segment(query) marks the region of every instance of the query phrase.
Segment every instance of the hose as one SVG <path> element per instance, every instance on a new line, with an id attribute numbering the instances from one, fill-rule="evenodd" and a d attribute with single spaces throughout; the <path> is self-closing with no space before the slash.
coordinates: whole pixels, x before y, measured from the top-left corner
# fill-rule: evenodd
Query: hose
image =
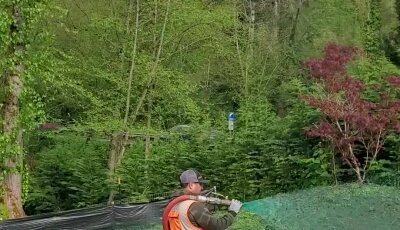
<path id="1" fill-rule="evenodd" d="M 182 195 L 178 197 L 177 197 L 170 202 L 164 210 L 163 213 L 162 220 L 163 230 L 170 230 L 169 224 L 168 221 L 168 215 L 172 208 L 178 203 L 183 201 L 191 199 L 189 195 Z"/>
<path id="2" fill-rule="evenodd" d="M 168 221 L 168 215 L 172 208 L 177 204 L 186 200 L 195 200 L 201 202 L 210 203 L 208 204 L 224 205 L 228 206 L 231 204 L 231 200 L 220 199 L 211 197 L 200 196 L 188 195 L 182 195 L 175 198 L 170 202 L 169 203 L 165 209 L 164 208 L 162 219 L 163 230 L 170 230 L 169 224 Z"/>

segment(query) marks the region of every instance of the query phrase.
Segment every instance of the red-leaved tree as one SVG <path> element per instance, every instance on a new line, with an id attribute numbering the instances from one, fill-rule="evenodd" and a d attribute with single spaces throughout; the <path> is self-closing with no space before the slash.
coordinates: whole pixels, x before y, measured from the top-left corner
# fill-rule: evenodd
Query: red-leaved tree
<path id="1" fill-rule="evenodd" d="M 360 51 L 354 47 L 350 46 L 344 46 L 333 43 L 329 43 L 325 46 L 323 58 L 317 58 L 308 60 L 304 63 L 310 74 L 311 79 L 319 83 L 322 87 L 322 94 L 316 95 L 302 95 L 301 97 L 306 103 L 322 112 L 323 116 L 319 122 L 311 126 L 306 129 L 306 135 L 314 137 L 319 137 L 329 141 L 335 148 L 335 153 L 339 155 L 343 162 L 353 169 L 359 182 L 364 182 L 369 168 L 376 159 L 384 143 L 386 134 L 391 131 L 395 131 L 400 132 L 400 123 L 398 117 L 400 110 L 400 101 L 395 98 L 390 92 L 389 88 L 398 88 L 400 85 L 400 77 L 396 76 L 389 76 L 379 85 L 375 85 L 372 90 L 377 93 L 378 97 L 373 100 L 365 99 L 364 93 L 366 89 L 365 83 L 349 75 L 346 70 L 346 66 Z"/>

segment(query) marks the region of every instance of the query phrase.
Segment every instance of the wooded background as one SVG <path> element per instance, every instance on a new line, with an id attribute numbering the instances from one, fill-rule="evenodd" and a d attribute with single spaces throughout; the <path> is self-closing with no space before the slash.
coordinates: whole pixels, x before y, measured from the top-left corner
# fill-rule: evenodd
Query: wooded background
<path id="1" fill-rule="evenodd" d="M 2 219 L 84 207 L 100 203 L 111 203 L 115 200 L 146 201 L 154 194 L 170 192 L 178 187 L 179 172 L 192 166 L 202 172 L 222 194 L 245 201 L 309 187 L 348 182 L 371 183 L 398 186 L 400 173 L 400 144 L 398 116 L 399 108 L 398 95 L 400 55 L 400 0 L 114 0 L 0 0 L 0 154 L 2 202 L 0 206 Z M 234 131 L 228 131 L 228 112 L 236 112 Z"/>

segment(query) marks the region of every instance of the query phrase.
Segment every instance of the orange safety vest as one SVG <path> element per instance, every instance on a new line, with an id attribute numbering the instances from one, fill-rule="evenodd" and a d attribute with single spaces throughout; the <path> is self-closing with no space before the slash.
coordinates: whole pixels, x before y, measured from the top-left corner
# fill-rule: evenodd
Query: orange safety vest
<path id="1" fill-rule="evenodd" d="M 195 226 L 190 220 L 188 216 L 188 211 L 191 205 L 195 202 L 197 201 L 194 200 L 187 200 L 180 202 L 174 206 L 171 210 L 168 215 L 170 230 L 202 230 L 204 229 Z"/>

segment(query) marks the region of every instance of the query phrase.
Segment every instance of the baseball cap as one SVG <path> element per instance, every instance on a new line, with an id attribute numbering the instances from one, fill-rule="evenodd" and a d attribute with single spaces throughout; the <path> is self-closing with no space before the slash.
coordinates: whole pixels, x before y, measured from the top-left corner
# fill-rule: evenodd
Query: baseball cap
<path id="1" fill-rule="evenodd" d="M 200 174 L 199 172 L 193 169 L 189 169 L 185 171 L 180 175 L 180 182 L 183 184 L 194 183 L 196 182 L 205 184 L 209 183 L 209 180 L 205 180 Z"/>

